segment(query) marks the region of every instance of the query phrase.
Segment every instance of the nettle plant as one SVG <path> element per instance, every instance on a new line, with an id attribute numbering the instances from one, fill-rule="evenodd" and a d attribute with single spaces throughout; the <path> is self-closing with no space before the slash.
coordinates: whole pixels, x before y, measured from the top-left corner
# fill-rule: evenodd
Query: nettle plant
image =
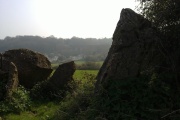
<path id="1" fill-rule="evenodd" d="M 23 111 L 31 109 L 30 108 L 30 104 L 31 102 L 29 97 L 29 93 L 23 86 L 19 86 L 17 90 L 15 91 L 13 91 L 11 98 L 7 99 L 4 99 L 6 100 L 0 102 L 0 113 L 3 114 L 11 112 L 15 113 L 19 113 Z"/>

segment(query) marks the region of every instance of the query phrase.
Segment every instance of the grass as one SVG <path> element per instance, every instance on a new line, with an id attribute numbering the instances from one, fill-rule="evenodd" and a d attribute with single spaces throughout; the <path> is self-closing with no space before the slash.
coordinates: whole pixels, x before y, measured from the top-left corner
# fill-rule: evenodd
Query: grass
<path id="1" fill-rule="evenodd" d="M 56 63 L 52 63 L 51 66 L 53 68 L 58 66 L 60 64 Z"/>
<path id="2" fill-rule="evenodd" d="M 83 80 L 84 78 L 84 76 L 86 73 L 90 74 L 97 75 L 98 71 L 99 70 L 76 70 L 74 74 L 73 78 L 79 80 Z"/>
<path id="3" fill-rule="evenodd" d="M 58 109 L 59 108 L 59 104 L 56 102 L 55 101 L 51 102 L 33 101 L 31 105 L 32 105 L 31 108 L 31 110 L 29 111 L 25 111 L 19 114 L 9 114 L 4 117 L 7 120 L 46 120 L 51 118 Z"/>
<path id="4" fill-rule="evenodd" d="M 46 102 L 40 101 L 32 101 L 31 106 L 31 110 L 22 112 L 20 114 L 16 114 L 12 113 L 2 116 L 3 120 L 5 119 L 6 120 L 53 120 L 53 116 L 57 113 L 58 109 L 60 109 L 61 106 L 62 108 L 62 104 L 59 103 L 61 102 L 53 101 Z M 74 79 L 79 81 L 79 80 L 83 82 L 86 82 L 86 75 L 88 74 L 97 75 L 98 71 L 99 70 L 76 70 L 76 72 L 75 72 L 73 77 Z M 65 103 L 69 103 L 68 102 L 66 99 L 67 102 L 63 102 Z M 68 101 L 70 102 L 72 101 Z"/>

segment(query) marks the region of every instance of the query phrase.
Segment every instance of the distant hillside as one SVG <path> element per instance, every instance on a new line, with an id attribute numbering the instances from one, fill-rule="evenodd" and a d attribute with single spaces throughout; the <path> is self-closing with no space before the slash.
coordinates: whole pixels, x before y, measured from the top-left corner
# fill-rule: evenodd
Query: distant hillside
<path id="1" fill-rule="evenodd" d="M 104 60 L 106 56 L 112 42 L 112 39 L 108 38 L 97 39 L 93 38 L 89 38 L 83 39 L 84 38 L 73 37 L 70 39 L 56 38 L 52 36 L 45 38 L 37 36 L 17 36 L 15 37 L 7 37 L 3 40 L 0 40 L 0 52 L 3 52 L 10 49 L 25 48 L 42 53 L 46 55 L 51 61 L 55 61 L 57 60 L 62 61 L 70 59 L 76 59 L 91 60 L 96 61 L 100 60 Z"/>

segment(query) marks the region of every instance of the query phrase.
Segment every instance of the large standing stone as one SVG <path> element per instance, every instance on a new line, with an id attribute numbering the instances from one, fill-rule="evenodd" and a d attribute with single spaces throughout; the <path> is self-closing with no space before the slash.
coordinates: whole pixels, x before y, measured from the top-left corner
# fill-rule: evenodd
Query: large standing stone
<path id="1" fill-rule="evenodd" d="M 137 77 L 143 73 L 143 72 L 147 72 L 154 71 L 154 69 L 160 69 L 164 63 L 165 58 L 166 60 L 166 56 L 164 56 L 162 51 L 163 51 L 162 47 L 160 43 L 161 41 L 158 36 L 156 30 L 152 27 L 150 22 L 146 19 L 141 16 L 130 9 L 123 9 L 121 13 L 120 19 L 118 23 L 115 31 L 113 37 L 113 41 L 107 57 L 98 74 L 97 78 L 96 87 L 96 92 L 98 89 L 100 84 L 105 82 L 109 79 L 118 80 L 123 80 L 124 78 L 131 77 Z"/>
<path id="2" fill-rule="evenodd" d="M 47 79 L 47 78 L 50 74 L 52 72 L 51 65 L 50 61 L 43 55 L 39 53 L 31 51 L 32 50 L 24 49 L 13 49 L 15 50 L 10 50 L 5 52 L 4 54 L 4 58 L 8 60 L 13 62 L 17 67 L 18 71 L 19 81 L 20 84 L 27 88 L 32 88 L 37 82 L 42 81 Z"/>

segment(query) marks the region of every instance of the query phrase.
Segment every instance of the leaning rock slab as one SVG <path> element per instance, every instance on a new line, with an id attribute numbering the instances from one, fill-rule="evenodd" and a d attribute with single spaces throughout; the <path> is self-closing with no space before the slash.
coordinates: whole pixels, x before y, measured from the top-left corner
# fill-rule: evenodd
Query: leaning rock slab
<path id="1" fill-rule="evenodd" d="M 75 71 L 76 70 L 74 61 L 70 61 L 72 62 L 69 62 L 59 65 L 59 67 L 58 67 L 49 81 L 52 87 L 53 88 L 58 89 L 62 89 L 66 84 L 67 86 L 68 82 L 73 80 L 73 75 Z"/>
<path id="2" fill-rule="evenodd" d="M 52 72 L 51 65 L 50 61 L 43 55 L 39 53 L 26 49 L 13 49 L 15 50 L 10 50 L 5 52 L 4 54 L 4 58 L 8 60 L 13 62 L 17 67 L 18 72 L 19 84 L 20 84 L 27 88 L 31 89 L 37 82 L 42 81 L 47 79 L 47 78 L 50 74 Z"/>
<path id="3" fill-rule="evenodd" d="M 62 98 L 67 90 L 71 90 L 69 85 L 68 83 L 73 80 L 73 75 L 75 71 L 75 64 L 72 60 L 72 62 L 65 63 L 60 65 L 59 66 L 56 70 L 51 78 L 46 81 L 41 82 L 34 86 L 32 90 L 31 88 L 31 97 L 34 99 L 47 99 Z"/>

